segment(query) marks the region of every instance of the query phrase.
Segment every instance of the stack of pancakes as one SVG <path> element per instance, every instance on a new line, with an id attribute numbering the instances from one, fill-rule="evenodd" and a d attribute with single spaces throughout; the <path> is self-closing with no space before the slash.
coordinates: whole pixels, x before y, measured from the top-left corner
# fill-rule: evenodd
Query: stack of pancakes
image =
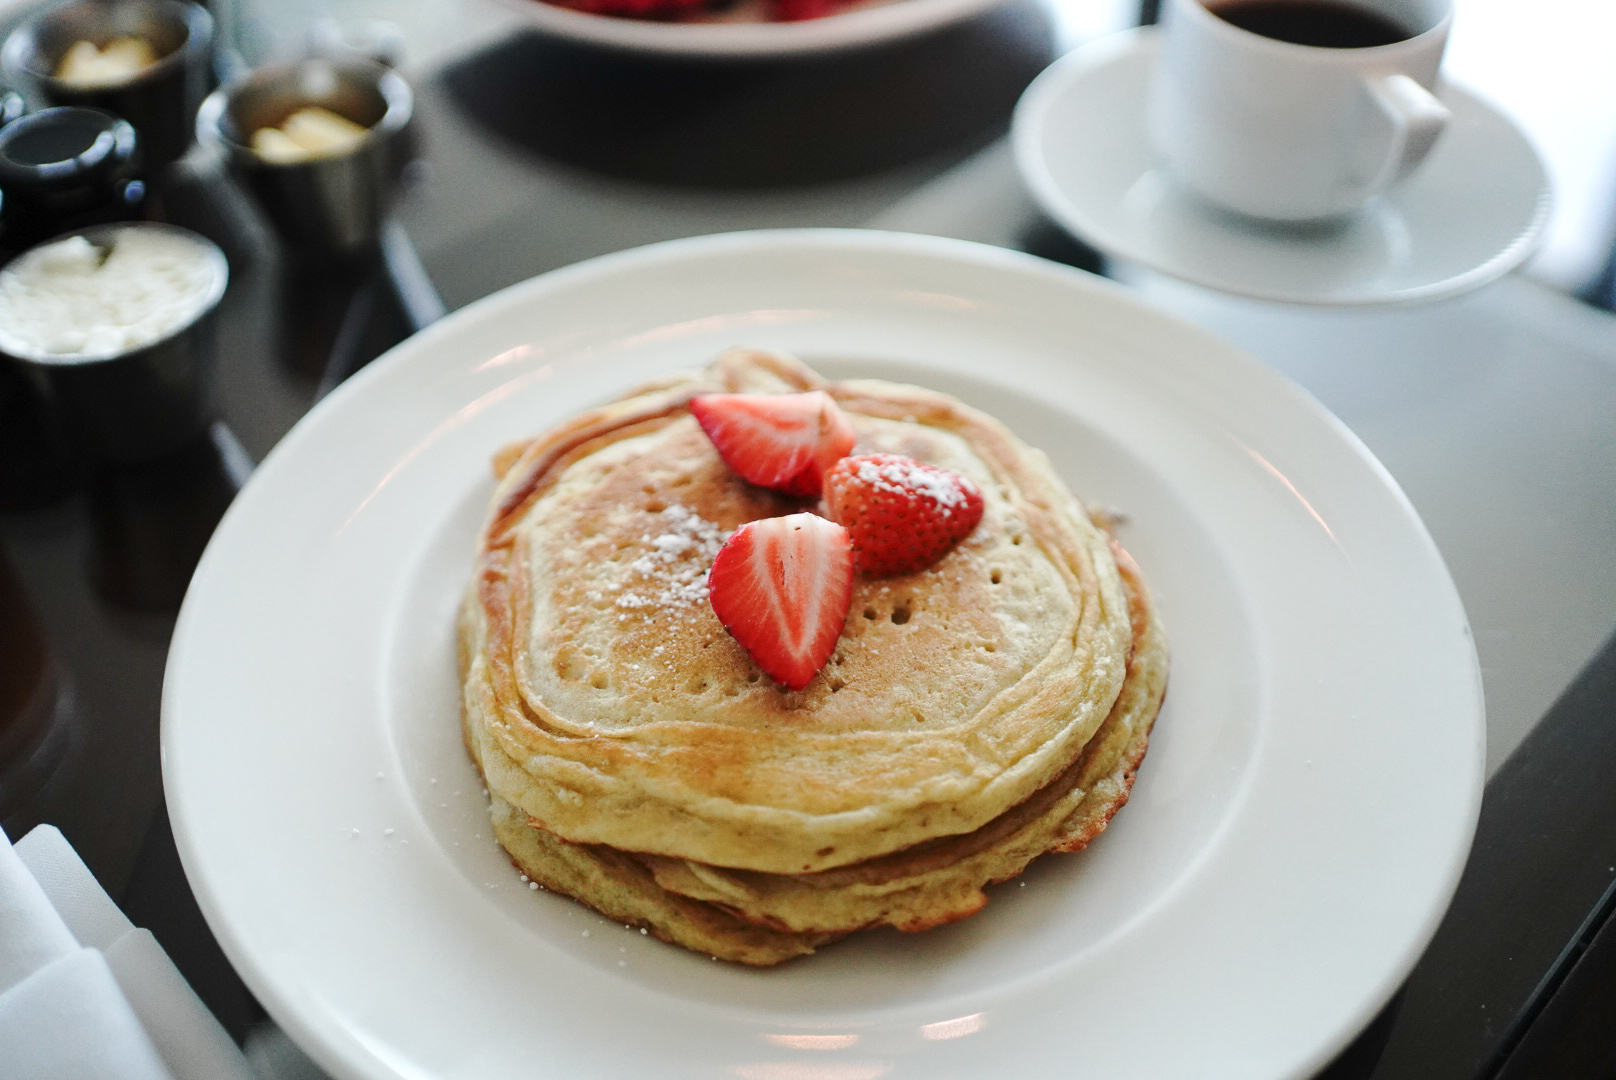
<path id="1" fill-rule="evenodd" d="M 500 479 L 460 624 L 464 738 L 488 785 L 496 836 L 525 874 L 541 884 L 701 953 L 754 965 L 775 964 L 860 928 L 884 924 L 917 931 L 969 916 L 986 903 L 983 886 L 1015 876 L 1040 853 L 1082 849 L 1126 800 L 1166 686 L 1166 641 L 1136 567 L 1051 471 L 1048 461 L 991 418 L 937 392 L 871 380 L 830 383 L 782 356 L 736 349 L 702 372 L 683 375 L 576 418 L 496 459 Z M 829 391 L 853 425 L 860 453 L 899 453 L 968 475 L 983 491 L 986 512 L 974 533 L 932 567 L 906 577 L 855 581 L 851 610 L 835 654 L 810 685 L 795 693 L 775 686 L 717 621 L 706 595 L 706 574 L 723 539 L 741 523 L 810 507 L 742 481 L 724 465 L 687 407 L 695 393 Z"/>

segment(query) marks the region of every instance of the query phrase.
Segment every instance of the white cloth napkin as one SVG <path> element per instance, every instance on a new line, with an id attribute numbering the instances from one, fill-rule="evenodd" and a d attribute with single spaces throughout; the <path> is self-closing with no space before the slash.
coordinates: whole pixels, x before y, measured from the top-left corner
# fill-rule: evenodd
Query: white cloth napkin
<path id="1" fill-rule="evenodd" d="M 0 1055 L 5 1076 L 17 1080 L 254 1080 L 245 1058 L 195 994 L 149 932 L 135 928 L 100 887 L 57 828 L 40 825 L 13 847 L 0 833 Z"/>

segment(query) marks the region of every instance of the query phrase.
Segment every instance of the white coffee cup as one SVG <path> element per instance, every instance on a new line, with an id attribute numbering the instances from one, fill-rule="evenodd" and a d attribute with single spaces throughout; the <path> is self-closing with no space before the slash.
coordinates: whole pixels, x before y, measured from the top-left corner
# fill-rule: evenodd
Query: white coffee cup
<path id="1" fill-rule="evenodd" d="M 1241 28 L 1213 12 L 1239 0 L 1166 0 L 1148 116 L 1151 141 L 1174 179 L 1211 202 L 1256 217 L 1290 223 L 1346 216 L 1411 172 L 1426 156 L 1449 120 L 1449 112 L 1433 94 L 1452 16 L 1450 0 L 1351 0 L 1352 6 L 1387 18 L 1409 34 L 1401 40 L 1363 48 L 1296 44 Z"/>

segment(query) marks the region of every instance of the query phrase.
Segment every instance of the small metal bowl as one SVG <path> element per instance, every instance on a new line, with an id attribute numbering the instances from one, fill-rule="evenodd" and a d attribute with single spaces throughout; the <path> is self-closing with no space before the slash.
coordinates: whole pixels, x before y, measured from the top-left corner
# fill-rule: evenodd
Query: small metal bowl
<path id="1" fill-rule="evenodd" d="M 214 350 L 213 317 L 228 282 L 228 263 L 219 248 L 201 235 L 171 225 L 152 223 L 117 223 L 72 231 L 46 243 L 81 235 L 97 246 L 109 246 L 119 233 L 130 231 L 161 231 L 191 241 L 208 265 L 209 288 L 191 319 L 163 338 L 128 351 L 109 354 L 61 355 L 29 349 L 12 339 L 3 345 L 3 355 L 11 357 L 58 407 L 74 439 L 103 460 L 130 462 L 152 460 L 172 452 L 197 435 L 206 426 Z"/>
<path id="2" fill-rule="evenodd" d="M 156 170 L 180 157 L 192 143 L 195 113 L 209 85 L 214 27 L 212 16 L 198 4 L 169 0 L 79 0 L 48 10 L 15 29 L 0 50 L 0 62 L 12 77 L 32 83 L 49 104 L 100 108 L 130 121 L 140 137 L 146 167 Z M 160 59 L 126 81 L 102 86 L 84 86 L 58 79 L 55 74 L 67 50 L 78 41 L 88 41 L 102 47 L 115 38 L 128 36 L 146 39 Z"/>
<path id="3" fill-rule="evenodd" d="M 5 89 L 0 89 L 0 128 L 4 127 L 23 116 L 26 112 L 26 103 L 22 96 L 13 90 Z"/>
<path id="4" fill-rule="evenodd" d="M 31 113 L 0 129 L 0 190 L 5 191 L 5 203 L 0 208 L 0 261 L 59 233 L 135 217 L 144 196 L 144 186 L 137 178 L 138 139 L 130 123 L 98 110 L 62 106 Z"/>
<path id="5" fill-rule="evenodd" d="M 402 171 L 414 155 L 413 94 L 404 78 L 381 64 L 362 59 L 314 56 L 296 62 L 257 69 L 207 97 L 197 117 L 198 140 L 223 152 L 235 177 L 255 196 L 273 227 L 296 249 L 321 254 L 354 255 L 377 247 L 382 225 L 396 195 Z M 280 126 L 295 110 L 307 106 L 321 106 L 369 129 L 366 138 L 348 153 L 289 163 L 264 161 L 250 146 L 251 135 L 260 128 Z"/>

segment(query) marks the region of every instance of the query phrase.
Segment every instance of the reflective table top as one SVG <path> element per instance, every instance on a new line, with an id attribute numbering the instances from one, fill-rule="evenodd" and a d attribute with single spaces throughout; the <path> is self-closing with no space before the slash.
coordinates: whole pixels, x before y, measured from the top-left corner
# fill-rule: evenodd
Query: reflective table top
<path id="1" fill-rule="evenodd" d="M 221 358 L 212 435 L 154 468 L 112 470 L 84 463 L 31 506 L 0 511 L 2 640 L 22 642 L 0 685 L 0 699 L 62 735 L 3 822 L 13 836 L 34 821 L 57 823 L 137 924 L 151 927 L 229 1028 L 243 1036 L 264 1018 L 217 951 L 187 894 L 163 815 L 156 735 L 163 656 L 189 569 L 235 489 L 322 392 L 423 322 L 532 275 L 603 253 L 674 237 L 758 227 L 836 225 L 930 233 L 1007 246 L 1109 273 L 1157 305 L 1230 339 L 1300 384 L 1340 417 L 1385 465 L 1425 520 L 1457 584 L 1475 635 L 1487 697 L 1489 792 L 1472 867 L 1450 918 L 1406 991 L 1327 1076 L 1494 1076 L 1534 1045 L 1518 1018 L 1556 1017 L 1553 1001 L 1597 936 L 1600 898 L 1616 873 L 1616 837 L 1596 778 L 1616 766 L 1597 720 L 1610 714 L 1610 637 L 1616 614 L 1616 319 L 1570 295 L 1597 273 L 1616 200 L 1616 94 L 1607 65 L 1547 59 L 1592 44 L 1545 13 L 1517 35 L 1504 3 L 1464 0 L 1449 70 L 1511 111 L 1538 140 L 1559 186 L 1561 207 L 1542 255 L 1530 268 L 1467 296 L 1419 308 L 1331 312 L 1237 300 L 1106 260 L 1041 217 L 1018 179 L 1003 133 L 1019 90 L 1062 49 L 1136 16 L 1134 5 L 1013 3 L 955 28 L 869 52 L 723 66 L 616 54 L 538 36 L 492 2 L 414 3 L 221 7 L 221 22 L 250 53 L 294 49 L 316 14 L 389 18 L 401 25 L 424 150 L 388 245 L 371 262 L 311 268 L 280 249 L 212 160 L 188 158 L 167 190 L 167 216 L 216 239 L 232 260 L 232 286 L 220 315 Z M 1561 3 L 1571 19 L 1610 19 L 1603 6 Z M 1543 78 L 1497 60 L 1506 51 Z"/>

